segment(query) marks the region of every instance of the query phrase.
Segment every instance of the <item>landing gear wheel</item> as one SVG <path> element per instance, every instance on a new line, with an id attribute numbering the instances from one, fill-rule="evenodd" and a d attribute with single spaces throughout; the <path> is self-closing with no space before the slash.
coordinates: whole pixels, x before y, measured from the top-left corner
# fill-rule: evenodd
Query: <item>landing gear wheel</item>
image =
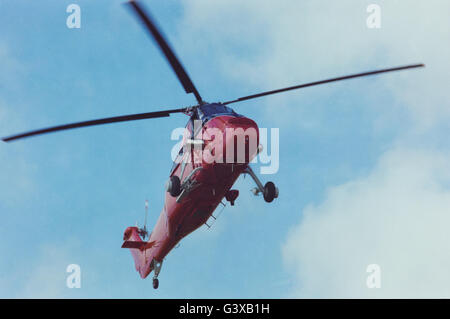
<path id="1" fill-rule="evenodd" d="M 159 287 L 159 280 L 156 278 L 154 278 L 153 281 L 153 288 L 156 289 Z"/>
<path id="2" fill-rule="evenodd" d="M 179 177 L 174 175 L 175 176 L 171 176 L 166 185 L 166 189 L 168 193 L 169 192 L 172 197 L 176 197 L 180 195 L 181 191 L 181 183 Z"/>
<path id="3" fill-rule="evenodd" d="M 267 182 L 264 187 L 264 191 L 263 196 L 265 201 L 269 203 L 273 201 L 278 195 L 277 193 L 278 193 L 277 189 L 274 183 L 272 182 Z"/>

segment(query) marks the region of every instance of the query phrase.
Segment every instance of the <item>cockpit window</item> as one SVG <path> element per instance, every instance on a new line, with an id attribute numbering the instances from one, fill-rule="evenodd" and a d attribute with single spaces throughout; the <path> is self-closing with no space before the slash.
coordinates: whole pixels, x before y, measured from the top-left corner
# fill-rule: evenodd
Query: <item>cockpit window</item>
<path id="1" fill-rule="evenodd" d="M 241 116 L 232 110 L 232 109 L 225 105 L 221 104 L 206 104 L 208 105 L 200 106 L 197 110 L 199 118 L 202 120 L 203 124 L 204 123 L 210 119 L 217 116 L 224 115 L 228 115 L 237 117 Z"/>

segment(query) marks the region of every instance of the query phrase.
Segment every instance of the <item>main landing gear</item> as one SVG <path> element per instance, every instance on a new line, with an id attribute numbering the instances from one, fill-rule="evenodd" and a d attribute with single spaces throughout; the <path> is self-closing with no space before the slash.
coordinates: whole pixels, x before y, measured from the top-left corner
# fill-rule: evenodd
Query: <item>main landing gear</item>
<path id="1" fill-rule="evenodd" d="M 276 187 L 274 183 L 269 181 L 263 186 L 261 182 L 254 172 L 253 171 L 249 165 L 244 172 L 245 173 L 250 175 L 255 182 L 257 186 L 252 191 L 255 196 L 259 195 L 261 192 L 263 195 L 263 197 L 265 201 L 269 203 L 271 202 L 276 198 L 278 198 L 279 192 L 278 188 Z"/>
<path id="2" fill-rule="evenodd" d="M 154 259 L 153 260 L 154 275 L 153 278 L 153 288 L 156 289 L 159 287 L 159 283 L 158 276 L 161 270 L 162 264 L 162 262 L 159 262 Z"/>
<path id="3" fill-rule="evenodd" d="M 181 189 L 181 182 L 179 177 L 175 175 L 174 175 L 170 177 L 166 184 L 166 191 L 170 193 L 171 196 L 175 197 L 179 196 L 182 190 Z"/>
<path id="4" fill-rule="evenodd" d="M 166 183 L 166 191 L 173 197 L 177 197 L 177 202 L 181 202 L 184 198 L 189 193 L 200 185 L 193 177 L 197 172 L 204 168 L 200 166 L 192 170 L 187 177 L 186 176 L 182 182 L 179 177 L 175 175 L 170 176 L 169 180 Z M 181 172 L 181 176 L 183 175 Z"/>

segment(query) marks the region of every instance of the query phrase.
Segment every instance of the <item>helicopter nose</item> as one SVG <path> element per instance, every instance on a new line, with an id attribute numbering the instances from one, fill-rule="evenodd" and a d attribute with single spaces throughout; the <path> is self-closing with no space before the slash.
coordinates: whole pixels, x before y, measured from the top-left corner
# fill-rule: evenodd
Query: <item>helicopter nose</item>
<path id="1" fill-rule="evenodd" d="M 259 142 L 259 132 L 257 124 L 251 119 L 244 117 L 235 117 L 228 120 L 226 126 L 225 138 L 226 142 L 226 163 L 250 163 L 257 154 Z"/>

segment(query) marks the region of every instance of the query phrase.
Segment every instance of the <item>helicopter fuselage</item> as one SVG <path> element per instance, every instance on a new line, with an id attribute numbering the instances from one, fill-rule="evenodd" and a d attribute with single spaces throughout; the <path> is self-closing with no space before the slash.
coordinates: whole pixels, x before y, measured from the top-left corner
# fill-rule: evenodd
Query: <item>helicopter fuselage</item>
<path id="1" fill-rule="evenodd" d="M 178 158 L 179 162 L 174 164 L 170 176 L 176 176 L 180 179 L 182 191 L 178 196 L 173 196 L 166 191 L 164 206 L 147 243 L 131 248 L 137 270 L 143 279 L 153 270 L 155 262 L 161 263 L 166 256 L 179 242 L 183 238 L 201 226 L 204 225 L 227 194 L 239 176 L 244 172 L 248 165 L 257 154 L 257 145 L 259 145 L 259 136 L 257 124 L 251 119 L 241 116 L 220 115 L 212 118 L 206 122 L 196 134 L 192 134 L 193 130 L 188 130 L 183 142 L 183 147 Z M 128 227 L 124 235 L 124 240 L 130 242 L 142 242 L 138 227 Z M 244 154 L 240 154 L 239 150 L 244 150 Z"/>

